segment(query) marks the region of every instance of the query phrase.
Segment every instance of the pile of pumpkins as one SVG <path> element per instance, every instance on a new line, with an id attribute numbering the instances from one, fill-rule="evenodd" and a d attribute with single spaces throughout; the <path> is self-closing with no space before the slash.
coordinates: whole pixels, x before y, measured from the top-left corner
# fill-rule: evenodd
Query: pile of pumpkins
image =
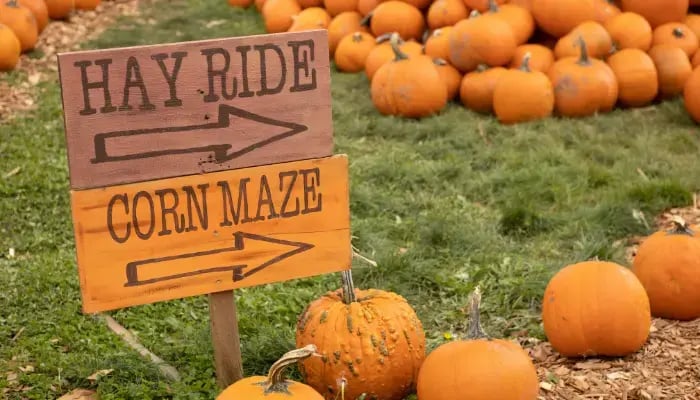
<path id="1" fill-rule="evenodd" d="M 217 400 L 297 399 L 302 400 L 401 400 L 415 391 L 419 400 L 538 400 L 539 380 L 535 366 L 528 353 L 514 340 L 488 337 L 479 324 L 479 307 L 481 296 L 478 285 L 471 298 L 469 308 L 470 319 L 466 337 L 444 343 L 426 355 L 424 329 L 412 307 L 399 294 L 377 289 L 360 290 L 354 288 L 350 271 L 342 272 L 343 286 L 311 302 L 298 318 L 296 330 L 296 349 L 288 352 L 271 367 L 268 376 L 254 376 L 236 382 L 221 392 Z M 631 269 L 613 262 L 596 260 L 578 262 L 560 269 L 547 284 L 541 304 L 544 331 L 553 349 L 565 357 L 575 358 L 597 356 L 622 357 L 638 352 L 648 340 L 652 317 L 689 321 L 700 317 L 700 225 L 692 227 L 680 218 L 676 218 L 672 229 L 661 229 L 645 239 L 639 247 Z M 297 364 L 305 382 L 295 382 L 285 378 L 284 368 Z"/>
<path id="2" fill-rule="evenodd" d="M 16 69 L 21 54 L 34 50 L 40 36 L 51 20 L 63 20 L 68 18 L 74 10 L 95 10 L 102 0 L 0 0 L 0 71 L 10 71 Z"/>
<path id="3" fill-rule="evenodd" d="M 494 113 L 502 123 L 523 122 L 552 116 L 581 117 L 610 111 L 617 106 L 627 108 L 646 106 L 659 101 L 684 96 L 686 108 L 693 119 L 700 121 L 700 58 L 698 39 L 700 35 L 700 14 L 690 13 L 690 6 L 700 5 L 699 0 L 296 0 L 227 0 L 230 5 L 238 7 L 256 6 L 262 14 L 266 30 L 270 33 L 327 28 L 330 54 L 338 70 L 350 73 L 364 72 L 370 82 L 372 102 L 381 114 L 417 118 L 438 114 L 450 101 L 459 101 L 468 108 L 481 113 Z M 392 33 L 399 37 L 392 41 Z"/>

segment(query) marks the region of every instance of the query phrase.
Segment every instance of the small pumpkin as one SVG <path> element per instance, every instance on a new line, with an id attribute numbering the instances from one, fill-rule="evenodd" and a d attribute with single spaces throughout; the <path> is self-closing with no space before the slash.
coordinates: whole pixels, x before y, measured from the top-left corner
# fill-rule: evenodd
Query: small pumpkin
<path id="1" fill-rule="evenodd" d="M 301 348 L 287 352 L 271 366 L 267 376 L 255 376 L 244 378 L 230 385 L 217 396 L 216 400 L 289 400 L 324 400 L 322 395 L 306 384 L 285 379 L 284 372 L 290 366 L 313 356 L 320 357 L 314 344 L 310 344 Z"/>
<path id="2" fill-rule="evenodd" d="M 254 5 L 255 3 L 256 9 L 260 12 L 261 12 L 265 2 L 267 1 L 265 0 L 254 0 Z"/>
<path id="3" fill-rule="evenodd" d="M 357 11 L 357 6 L 358 0 L 323 0 L 324 7 L 326 10 L 332 17 L 338 15 L 343 12 L 350 11 Z"/>
<path id="4" fill-rule="evenodd" d="M 469 11 L 462 0 L 435 0 L 430 6 L 427 13 L 427 25 L 432 30 L 447 26 L 451 26 L 468 17 Z"/>
<path id="5" fill-rule="evenodd" d="M 434 0 L 399 0 L 411 5 L 421 10 L 427 9 L 431 4 Z"/>
<path id="6" fill-rule="evenodd" d="M 529 66 L 530 54 L 526 53 L 519 68 L 508 70 L 497 83 L 494 90 L 493 101 L 495 115 L 502 124 L 511 124 L 531 121 L 545 118 L 552 115 L 554 107 L 554 93 L 552 84 L 547 75 L 541 71 L 531 70 Z"/>
<path id="7" fill-rule="evenodd" d="M 656 27 L 669 22 L 680 22 L 684 20 L 689 8 L 689 0 L 621 0 L 621 4 L 622 10 L 637 13 L 644 17 L 650 24 L 652 28 Z"/>
<path id="8" fill-rule="evenodd" d="M 22 6 L 15 0 L 0 0 L 0 24 L 3 24 L 11 29 L 19 40 L 21 45 L 21 52 L 32 50 L 38 41 L 38 28 L 36 18 L 30 9 Z"/>
<path id="9" fill-rule="evenodd" d="M 532 10 L 532 4 L 534 0 L 512 0 L 508 1 L 508 4 L 518 5 L 518 6 L 522 7 L 531 12 Z"/>
<path id="10" fill-rule="evenodd" d="M 462 0 L 468 9 L 472 10 L 476 10 L 482 13 L 488 11 L 490 7 L 489 0 Z M 508 0 L 496 0 L 497 5 L 505 4 L 509 2 Z"/>
<path id="11" fill-rule="evenodd" d="M 699 51 L 694 54 L 692 59 L 691 60 L 691 64 L 693 70 L 699 66 L 700 66 L 700 51 Z"/>
<path id="12" fill-rule="evenodd" d="M 485 15 L 494 15 L 504 20 L 512 29 L 516 42 L 518 45 L 526 43 L 530 39 L 534 32 L 535 28 L 535 23 L 531 13 L 526 9 L 520 6 L 511 4 L 504 4 L 500 6 L 493 0 L 488 0 L 489 10 Z"/>
<path id="13" fill-rule="evenodd" d="M 612 38 L 606 29 L 599 23 L 592 21 L 588 21 L 579 25 L 568 34 L 559 39 L 554 49 L 554 54 L 557 59 L 568 57 L 577 56 L 580 52 L 578 46 L 580 37 L 584 38 L 588 51 L 588 56 L 593 58 L 604 59 L 611 52 L 612 46 Z"/>
<path id="14" fill-rule="evenodd" d="M 480 113 L 489 113 L 493 112 L 493 98 L 495 87 L 507 69 L 502 67 L 489 67 L 483 64 L 474 71 L 467 73 L 463 78 L 460 87 L 460 99 L 463 105 L 467 108 Z"/>
<path id="15" fill-rule="evenodd" d="M 45 0 L 45 1 L 50 19 L 57 20 L 64 20 L 70 17 L 75 9 L 75 0 Z"/>
<path id="16" fill-rule="evenodd" d="M 648 53 L 654 62 L 657 71 L 659 82 L 659 97 L 663 99 L 669 99 L 680 95 L 683 91 L 685 84 L 692 72 L 692 66 L 688 57 L 684 50 L 678 47 L 671 45 L 656 45 L 651 48 Z"/>
<path id="17" fill-rule="evenodd" d="M 689 320 L 700 318 L 700 270 L 700 235 L 697 227 L 692 227 L 682 218 L 674 216 L 672 229 L 656 231 L 641 243 L 633 260 L 633 271 L 645 289 L 649 297 L 652 316 L 677 320 Z M 700 72 L 694 71 L 686 86 L 686 106 L 695 114 L 694 118 L 698 116 L 699 96 Z"/>
<path id="18" fill-rule="evenodd" d="M 101 0 L 74 0 L 74 6 L 76 10 L 96 10 L 99 5 L 101 4 Z M 241 4 L 239 0 L 239 5 L 246 7 L 250 6 L 253 0 L 243 0 Z M 232 1 L 237 1 L 235 0 L 228 0 L 230 6 Z"/>
<path id="19" fill-rule="evenodd" d="M 369 32 L 368 27 L 362 23 L 363 19 L 362 15 L 356 11 L 347 11 L 339 14 L 332 19 L 327 28 L 328 32 L 329 47 L 330 55 L 334 54 L 338 44 L 343 37 L 354 32 Z"/>
<path id="20" fill-rule="evenodd" d="M 490 66 L 503 66 L 509 64 L 515 52 L 517 43 L 510 25 L 502 19 L 493 15 L 480 15 L 477 11 L 473 11 L 470 18 L 461 21 L 455 25 L 450 33 L 450 52 L 449 61 L 463 73 L 472 71 L 480 64 L 486 64 Z"/>
<path id="21" fill-rule="evenodd" d="M 539 381 L 535 367 L 529 355 L 517 342 L 505 339 L 490 338 L 483 330 L 480 323 L 479 310 L 481 299 L 481 290 L 477 287 L 470 299 L 470 320 L 467 338 L 462 340 L 454 340 L 439 346 L 428 355 L 422 365 L 417 382 L 417 395 L 420 400 L 534 400 L 538 398 L 539 388 Z"/>
<path id="22" fill-rule="evenodd" d="M 421 39 L 425 29 L 425 21 L 423 15 L 419 9 L 414 6 L 404 2 L 396 0 L 383 1 L 369 14 L 371 31 L 375 37 L 390 33 L 397 32 L 403 40 L 408 40 L 412 39 L 417 40 Z"/>
<path id="23" fill-rule="evenodd" d="M 420 321 L 412 308 L 404 298 L 394 293 L 376 289 L 360 290 L 354 288 L 350 270 L 341 273 L 343 277 L 343 285 L 341 289 L 327 293 L 309 304 L 299 317 L 296 332 L 297 347 L 315 344 L 321 356 L 304 359 L 299 367 L 305 382 L 329 399 L 340 399 L 341 388 L 345 399 L 358 399 L 364 392 L 366 399 L 401 400 L 414 390 L 416 376 L 425 357 L 425 335 Z M 434 69 L 430 60 L 424 57 L 424 61 Z M 399 64 L 411 61 L 403 60 Z"/>
<path id="24" fill-rule="evenodd" d="M 375 46 L 375 40 L 373 36 L 366 32 L 358 31 L 344 37 L 339 43 L 334 54 L 334 59 L 336 66 L 340 71 L 345 72 L 354 73 L 362 71 L 365 67 L 365 62 L 370 52 Z"/>
<path id="25" fill-rule="evenodd" d="M 25 7 L 30 10 L 33 14 L 36 20 L 39 35 L 45 28 L 49 24 L 49 19 L 48 10 L 44 1 L 45 0 L 18 0 L 18 5 Z"/>
<path id="26" fill-rule="evenodd" d="M 293 22 L 288 31 L 291 32 L 319 29 L 327 29 L 331 21 L 331 17 L 323 8 L 317 7 L 311 7 L 303 9 L 299 14 L 292 17 Z"/>
<path id="27" fill-rule="evenodd" d="M 447 96 L 448 101 L 454 99 L 459 91 L 462 78 L 462 76 L 459 71 L 445 60 L 440 58 L 435 58 L 433 61 L 442 80 L 446 84 Z"/>
<path id="28" fill-rule="evenodd" d="M 385 34 L 375 39 L 377 44 L 369 53 L 365 62 L 365 73 L 368 79 L 371 81 L 379 68 L 383 65 L 390 62 L 396 57 L 390 41 L 391 34 Z M 416 41 L 404 41 L 399 38 L 398 43 L 400 51 L 410 57 L 421 55 L 423 52 L 422 46 Z M 432 56 L 438 58 L 440 57 Z"/>
<path id="29" fill-rule="evenodd" d="M 608 58 L 607 62 L 614 73 L 618 82 L 619 91 L 618 95 L 618 99 L 621 104 L 630 107 L 638 107 L 650 104 L 657 97 L 659 85 L 657 71 L 653 61 L 647 53 L 639 49 L 633 48 L 628 48 L 617 51 Z"/>
<path id="30" fill-rule="evenodd" d="M 0 71 L 9 71 L 15 69 L 20 58 L 21 52 L 21 44 L 15 33 L 7 26 L 0 23 Z"/>
<path id="31" fill-rule="evenodd" d="M 688 14 L 683 22 L 687 27 L 691 29 L 700 40 L 700 14 L 691 13 L 689 14 Z"/>
<path id="32" fill-rule="evenodd" d="M 323 7 L 324 5 L 323 0 L 298 0 L 299 4 L 302 8 L 303 9 L 314 7 Z"/>
<path id="33" fill-rule="evenodd" d="M 599 3 L 598 0 L 535 0 L 532 4 L 532 13 L 537 25 L 540 29 L 554 37 L 559 38 L 567 34 L 577 26 L 586 21 L 597 21 Z"/>
<path id="34" fill-rule="evenodd" d="M 689 27 L 681 23 L 671 22 L 658 26 L 653 32 L 652 46 L 656 45 L 667 44 L 679 47 L 684 50 L 688 57 L 692 57 L 698 49 L 699 45 L 698 37 L 695 34 Z"/>
<path id="35" fill-rule="evenodd" d="M 616 49 L 636 48 L 647 52 L 651 46 L 653 35 L 653 31 L 651 26 L 645 18 L 638 14 L 630 12 L 624 12 L 611 18 L 605 22 L 604 26 L 610 35 Z"/>
<path id="36" fill-rule="evenodd" d="M 266 0 L 262 8 L 262 14 L 266 31 L 269 33 L 279 33 L 288 31 L 293 23 L 293 16 L 297 15 L 303 10 L 296 0 Z"/>
<path id="37" fill-rule="evenodd" d="M 595 21 L 602 23 L 604 23 L 613 17 L 618 15 L 622 12 L 619 7 L 615 4 L 613 0 L 599 0 L 599 6 L 595 9 L 597 9 L 597 15 Z"/>
<path id="38" fill-rule="evenodd" d="M 453 28 L 452 26 L 446 26 L 432 31 L 425 41 L 424 48 L 425 54 L 436 58 L 441 58 L 449 61 L 449 43 L 450 33 Z"/>
<path id="39" fill-rule="evenodd" d="M 545 334 L 554 349 L 565 357 L 596 356 L 624 356 L 639 351 L 648 338 L 651 322 L 649 299 L 641 283 L 630 270 L 613 262 L 601 261 L 585 261 L 566 266 L 555 274 L 547 284 L 542 302 L 542 316 Z"/>
<path id="40" fill-rule="evenodd" d="M 585 40 L 579 37 L 579 45 L 580 55 L 576 57 L 565 57 L 558 60 L 554 63 L 548 72 L 549 77 L 554 87 L 555 97 L 555 110 L 560 115 L 570 117 L 580 117 L 592 115 L 598 112 L 608 111 L 613 108 L 617 98 L 619 88 L 613 72 L 605 62 L 589 57 Z"/>
<path id="41" fill-rule="evenodd" d="M 524 44 L 517 47 L 510 64 L 510 68 L 517 68 L 522 64 L 524 56 L 528 53 L 530 55 L 529 62 L 529 68 L 534 71 L 540 71 L 546 73 L 554 62 L 555 60 L 554 54 L 552 50 L 540 44 Z"/>
<path id="42" fill-rule="evenodd" d="M 380 3 L 380 0 L 359 0 L 357 4 L 357 10 L 361 15 L 366 16 Z"/>

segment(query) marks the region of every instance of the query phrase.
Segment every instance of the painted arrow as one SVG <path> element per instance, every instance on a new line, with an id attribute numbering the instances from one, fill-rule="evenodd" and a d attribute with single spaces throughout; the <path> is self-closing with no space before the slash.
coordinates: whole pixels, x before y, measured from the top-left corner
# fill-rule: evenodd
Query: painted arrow
<path id="1" fill-rule="evenodd" d="M 226 272 L 230 271 L 234 282 L 240 281 L 281 261 L 308 250 L 315 246 L 310 244 L 279 239 L 243 232 L 235 232 L 233 246 L 205 251 L 149 259 L 131 262 L 126 265 L 126 273 L 127 281 L 124 286 L 128 287 L 145 285 L 182 278 L 220 272 Z M 252 254 L 260 254 L 260 250 L 250 250 L 245 244 L 257 241 L 292 247 L 292 249 L 277 255 L 260 264 L 251 266 L 247 264 L 224 265 L 199 269 L 145 279 L 139 279 L 139 272 L 145 272 L 152 276 L 153 271 L 142 271 L 146 269 L 171 270 L 178 264 L 182 265 L 183 260 L 189 265 L 203 265 L 221 263 L 221 254 L 230 253 L 229 258 L 234 259 L 238 251 L 241 257 Z"/>
<path id="2" fill-rule="evenodd" d="M 273 143 L 306 131 L 309 127 L 299 124 L 278 120 L 253 113 L 234 106 L 220 104 L 218 110 L 218 117 L 215 122 L 193 125 L 116 131 L 99 133 L 94 136 L 95 157 L 91 160 L 92 164 L 156 157 L 165 155 L 203 153 L 212 153 L 214 160 L 218 163 L 229 161 L 260 148 Z M 234 117 L 276 127 L 286 128 L 286 131 L 233 151 L 234 143 L 241 140 L 235 137 L 231 128 Z M 211 131 L 212 135 L 223 131 L 226 135 L 215 136 L 221 143 L 182 148 L 170 143 L 160 143 L 155 139 L 158 134 L 171 134 L 180 135 L 196 131 Z M 113 149 L 126 148 L 149 149 L 120 155 L 110 155 L 108 151 L 108 142 L 112 143 Z M 136 144 L 133 143 L 134 139 L 143 139 Z M 130 146 L 124 142 L 132 142 Z"/>

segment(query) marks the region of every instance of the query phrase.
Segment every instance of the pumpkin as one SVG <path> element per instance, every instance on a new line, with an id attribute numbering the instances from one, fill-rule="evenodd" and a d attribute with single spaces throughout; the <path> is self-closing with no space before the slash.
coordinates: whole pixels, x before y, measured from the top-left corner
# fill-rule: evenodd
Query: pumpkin
<path id="1" fill-rule="evenodd" d="M 96 10 L 99 5 L 101 4 L 101 0 L 74 0 L 74 5 L 75 9 L 80 10 Z M 231 4 L 232 2 L 236 2 L 236 0 L 228 0 L 229 5 L 236 5 L 244 7 L 248 7 L 252 4 L 252 0 L 237 0 L 239 4 Z"/>
<path id="2" fill-rule="evenodd" d="M 375 37 L 390 33 L 397 32 L 402 39 L 407 40 L 413 39 L 420 40 L 425 29 L 425 21 L 422 14 L 419 9 L 407 3 L 396 0 L 390 0 L 381 3 L 369 14 L 370 18 L 370 28 Z"/>
<path id="3" fill-rule="evenodd" d="M 306 384 L 285 379 L 284 374 L 286 368 L 312 356 L 320 357 L 314 344 L 310 344 L 301 348 L 289 351 L 272 365 L 267 376 L 254 376 L 241 379 L 230 385 L 216 397 L 216 400 L 280 400 L 284 399 L 291 400 L 324 400 L 323 396 Z"/>
<path id="4" fill-rule="evenodd" d="M 644 17 L 650 24 L 652 28 L 656 27 L 669 22 L 680 22 L 684 20 L 689 8 L 689 0 L 621 0 L 622 10 L 637 13 Z"/>
<path id="5" fill-rule="evenodd" d="M 683 93 L 684 99 L 684 106 L 689 115 L 696 123 L 700 123 L 700 73 L 700 69 L 696 67 L 686 82 Z M 700 63 L 700 57 L 698 57 L 700 52 L 697 52 L 693 60 L 699 59 L 696 62 Z"/>
<path id="6" fill-rule="evenodd" d="M 323 0 L 324 7 L 331 16 L 335 16 L 343 12 L 350 11 L 357 11 L 357 4 L 358 0 Z"/>
<path id="7" fill-rule="evenodd" d="M 675 97 L 681 94 L 687 80 L 692 72 L 692 66 L 686 53 L 681 48 L 671 45 L 656 45 L 651 48 L 648 53 L 654 62 L 657 71 L 659 82 L 659 97 L 663 99 L 667 99 Z"/>
<path id="8" fill-rule="evenodd" d="M 651 46 L 653 34 L 651 26 L 645 18 L 638 14 L 630 12 L 624 12 L 611 18 L 605 22 L 604 26 L 610 35 L 614 46 L 617 49 L 635 48 L 644 51 L 648 51 Z"/>
<path id="9" fill-rule="evenodd" d="M 692 59 L 691 60 L 691 65 L 693 69 L 698 68 L 696 67 L 700 66 L 700 51 L 699 51 L 694 54 Z"/>
<path id="10" fill-rule="evenodd" d="M 528 353 L 515 341 L 488 337 L 481 327 L 479 313 L 481 294 L 478 286 L 470 298 L 470 320 L 467 338 L 460 340 L 454 340 L 440 345 L 427 356 L 421 368 L 417 383 L 417 395 L 420 400 L 534 400 L 538 398 L 539 382 L 535 367 Z"/>
<path id="11" fill-rule="evenodd" d="M 296 0 L 266 0 L 262 9 L 262 14 L 266 31 L 269 33 L 277 33 L 286 32 L 293 25 L 293 17 L 301 12 L 302 8 Z"/>
<path id="12" fill-rule="evenodd" d="M 306 383 L 330 399 L 341 399 L 341 388 L 345 399 L 358 399 L 364 392 L 366 399 L 401 400 L 414 390 L 419 369 L 425 357 L 425 335 L 420 321 L 407 301 L 398 294 L 376 289 L 361 290 L 353 288 L 351 271 L 343 271 L 343 288 L 328 293 L 310 303 L 299 317 L 296 332 L 297 347 L 314 343 L 322 356 L 303 360 L 299 369 Z M 432 62 L 426 57 L 423 58 L 433 69 Z M 402 60 L 398 64 L 412 61 Z"/>
<path id="13" fill-rule="evenodd" d="M 45 0 L 18 0 L 18 5 L 25 7 L 30 10 L 35 17 L 38 31 L 38 33 L 41 33 L 49 23 L 49 19 L 48 10 L 44 1 Z"/>
<path id="14" fill-rule="evenodd" d="M 527 42 L 534 33 L 535 23 L 531 13 L 526 9 L 517 5 L 507 4 L 500 6 L 493 0 L 489 0 L 489 11 L 484 15 L 493 15 L 501 18 L 511 27 L 517 44 L 523 44 Z"/>
<path id="15" fill-rule="evenodd" d="M 513 5 L 517 5 L 524 8 L 529 11 L 531 12 L 532 10 L 532 4 L 534 0 L 511 0 L 507 2 Z"/>
<path id="16" fill-rule="evenodd" d="M 427 25 L 432 30 L 447 26 L 451 26 L 468 17 L 469 11 L 464 4 L 462 0 L 435 0 L 430 6 L 427 13 Z"/>
<path id="17" fill-rule="evenodd" d="M 557 59 L 568 57 L 577 56 L 580 52 L 578 46 L 580 37 L 584 38 L 588 51 L 588 56 L 601 59 L 605 58 L 610 52 L 612 48 L 612 39 L 609 33 L 600 23 L 589 21 L 579 25 L 568 34 L 559 39 L 554 49 L 554 54 Z"/>
<path id="18" fill-rule="evenodd" d="M 254 5 L 255 3 L 256 9 L 260 12 L 261 12 L 265 2 L 267 1 L 265 0 L 254 0 Z"/>
<path id="19" fill-rule="evenodd" d="M 314 7 L 323 7 L 324 5 L 323 0 L 298 0 L 299 4 L 302 8 L 302 9 Z"/>
<path id="20" fill-rule="evenodd" d="M 354 73 L 362 71 L 365 67 L 365 61 L 370 52 L 375 46 L 375 40 L 373 36 L 366 32 L 358 31 L 344 37 L 339 43 L 334 54 L 334 59 L 336 66 L 340 71 Z"/>
<path id="21" fill-rule="evenodd" d="M 473 70 L 480 64 L 486 64 L 490 66 L 501 66 L 509 64 L 517 46 L 516 40 L 510 25 L 502 19 L 492 14 L 480 15 L 477 11 L 473 11 L 470 18 L 461 21 L 455 25 L 450 33 L 450 62 L 462 72 L 469 72 Z"/>
<path id="22" fill-rule="evenodd" d="M 554 93 L 552 83 L 544 72 L 529 69 L 530 54 L 528 52 L 524 57 L 520 67 L 516 69 L 511 69 L 506 72 L 497 83 L 494 90 L 493 101 L 494 112 L 499 121 L 504 124 L 518 123 L 542 119 L 551 115 L 554 108 Z"/>
<path id="23" fill-rule="evenodd" d="M 613 72 L 605 62 L 589 57 L 585 40 L 579 38 L 580 55 L 576 57 L 567 57 L 557 60 L 552 66 L 548 72 L 549 77 L 554 86 L 555 98 L 555 110 L 560 115 L 570 117 L 580 117 L 592 115 L 597 112 L 603 112 L 612 109 L 617 99 L 619 89 Z"/>
<path id="24" fill-rule="evenodd" d="M 680 217 L 674 216 L 673 221 L 674 227 L 668 230 L 661 230 L 652 234 L 641 243 L 633 260 L 633 271 L 645 289 L 649 297 L 652 316 L 677 320 L 689 320 L 700 318 L 700 282 L 700 235 L 697 230 L 699 227 L 692 227 Z M 697 96 L 700 82 L 700 73 L 696 69 L 689 79 L 686 88 L 686 107 L 691 107 L 692 117 L 696 119 L 700 97 Z"/>
<path id="25" fill-rule="evenodd" d="M 532 4 L 532 13 L 535 20 L 540 29 L 554 37 L 559 38 L 567 34 L 577 26 L 586 21 L 596 21 L 599 3 L 598 0 L 534 0 Z"/>
<path id="26" fill-rule="evenodd" d="M 28 51 L 33 49 L 38 41 L 38 28 L 36 19 L 33 13 L 29 9 L 18 4 L 17 0 L 0 0 L 0 24 L 3 24 L 11 29 L 19 40 L 22 52 Z"/>
<path id="27" fill-rule="evenodd" d="M 398 0 L 404 2 L 422 10 L 428 8 L 434 0 Z"/>
<path id="28" fill-rule="evenodd" d="M 330 54 L 333 55 L 336 49 L 338 44 L 343 37 L 354 32 L 368 32 L 368 28 L 362 24 L 362 15 L 355 11 L 347 11 L 339 14 L 332 19 L 327 28 L 328 33 L 329 47 Z"/>
<path id="29" fill-rule="evenodd" d="M 439 58 L 435 58 L 433 61 L 443 82 L 446 84 L 447 96 L 448 101 L 454 99 L 459 91 L 462 78 L 462 76 L 458 70 L 453 66 L 443 59 Z"/>
<path id="30" fill-rule="evenodd" d="M 529 68 L 534 71 L 540 71 L 546 73 L 554 62 L 555 58 L 552 50 L 540 44 L 524 44 L 517 47 L 510 64 L 510 68 L 518 68 L 522 63 L 523 59 L 526 54 L 529 54 Z"/>
<path id="31" fill-rule="evenodd" d="M 490 7 L 489 0 L 463 0 L 464 4 L 471 10 L 476 10 L 482 13 L 488 11 Z M 496 0 L 497 5 L 505 4 L 509 2 L 508 0 Z"/>
<path id="32" fill-rule="evenodd" d="M 288 31 L 291 32 L 319 29 L 327 29 L 331 21 L 331 17 L 323 8 L 317 7 L 310 7 L 302 10 L 299 14 L 292 17 L 293 22 Z"/>
<path id="33" fill-rule="evenodd" d="M 545 335 L 555 350 L 565 357 L 594 356 L 624 356 L 639 351 L 648 338 L 651 322 L 649 299 L 641 283 L 630 270 L 613 262 L 601 261 L 585 261 L 566 266 L 555 274 L 547 284 L 542 302 L 542 317 Z"/>
<path id="34" fill-rule="evenodd" d="M 441 58 L 449 61 L 449 43 L 450 33 L 453 28 L 452 26 L 446 26 L 432 31 L 425 41 L 424 48 L 425 54 L 436 58 Z"/>
<path id="35" fill-rule="evenodd" d="M 496 85 L 507 69 L 502 67 L 496 67 L 490 68 L 482 63 L 475 71 L 467 73 L 463 78 L 460 87 L 460 100 L 465 107 L 480 113 L 489 113 L 493 111 L 493 96 Z"/>
<path id="36" fill-rule="evenodd" d="M 604 23 L 613 17 L 618 15 L 622 12 L 618 6 L 611 0 L 599 0 L 599 4 L 596 8 L 597 14 L 595 21 L 602 23 Z"/>
<path id="37" fill-rule="evenodd" d="M 20 57 L 21 51 L 21 44 L 15 33 L 7 26 L 0 23 L 0 71 L 8 71 L 12 70 L 16 67 Z"/>
<path id="38" fill-rule="evenodd" d="M 365 73 L 368 79 L 371 81 L 377 70 L 383 65 L 390 62 L 396 57 L 389 39 L 392 35 L 388 34 L 380 36 L 376 39 L 377 45 L 369 53 L 365 62 Z M 421 45 L 413 40 L 405 42 L 399 38 L 398 41 L 400 51 L 409 56 L 417 56 L 423 53 Z M 437 56 L 432 57 L 439 58 Z"/>
<path id="39" fill-rule="evenodd" d="M 607 62 L 615 75 L 618 83 L 619 90 L 618 95 L 618 99 L 621 104 L 631 107 L 638 107 L 650 104 L 657 97 L 659 85 L 657 71 L 653 61 L 647 53 L 639 49 L 633 48 L 628 48 L 617 51 L 608 58 Z"/>
<path id="40" fill-rule="evenodd" d="M 45 0 L 48 12 L 50 18 L 54 20 L 63 20 L 69 18 L 71 14 L 75 8 L 75 0 Z"/>
<path id="41" fill-rule="evenodd" d="M 683 22 L 700 40 L 700 14 L 696 14 L 690 13 L 692 14 L 688 14 Z"/>
<path id="42" fill-rule="evenodd" d="M 667 44 L 678 47 L 684 50 L 684 52 L 691 58 L 698 49 L 699 45 L 698 38 L 692 30 L 684 24 L 672 22 L 658 26 L 653 32 L 652 46 L 656 45 Z"/>
<path id="43" fill-rule="evenodd" d="M 357 11 L 364 16 L 366 16 L 379 4 L 380 0 L 359 0 L 357 4 Z"/>

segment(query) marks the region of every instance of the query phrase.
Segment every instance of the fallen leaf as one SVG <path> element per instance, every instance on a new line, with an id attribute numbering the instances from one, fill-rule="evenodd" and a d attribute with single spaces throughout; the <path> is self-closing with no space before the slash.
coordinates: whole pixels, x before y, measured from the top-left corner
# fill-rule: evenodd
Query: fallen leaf
<path id="1" fill-rule="evenodd" d="M 98 400 L 99 398 L 96 392 L 91 390 L 85 389 L 74 389 L 74 390 L 64 395 L 56 400 Z"/>
<path id="2" fill-rule="evenodd" d="M 113 373 L 113 369 L 105 369 L 103 370 L 99 370 L 95 372 L 87 378 L 88 380 L 95 381 L 104 376 L 109 375 L 112 371 Z"/>
<path id="3" fill-rule="evenodd" d="M 26 373 L 30 373 L 34 371 L 34 367 L 32 365 L 28 365 L 24 367 L 19 367 L 19 370 Z"/>

